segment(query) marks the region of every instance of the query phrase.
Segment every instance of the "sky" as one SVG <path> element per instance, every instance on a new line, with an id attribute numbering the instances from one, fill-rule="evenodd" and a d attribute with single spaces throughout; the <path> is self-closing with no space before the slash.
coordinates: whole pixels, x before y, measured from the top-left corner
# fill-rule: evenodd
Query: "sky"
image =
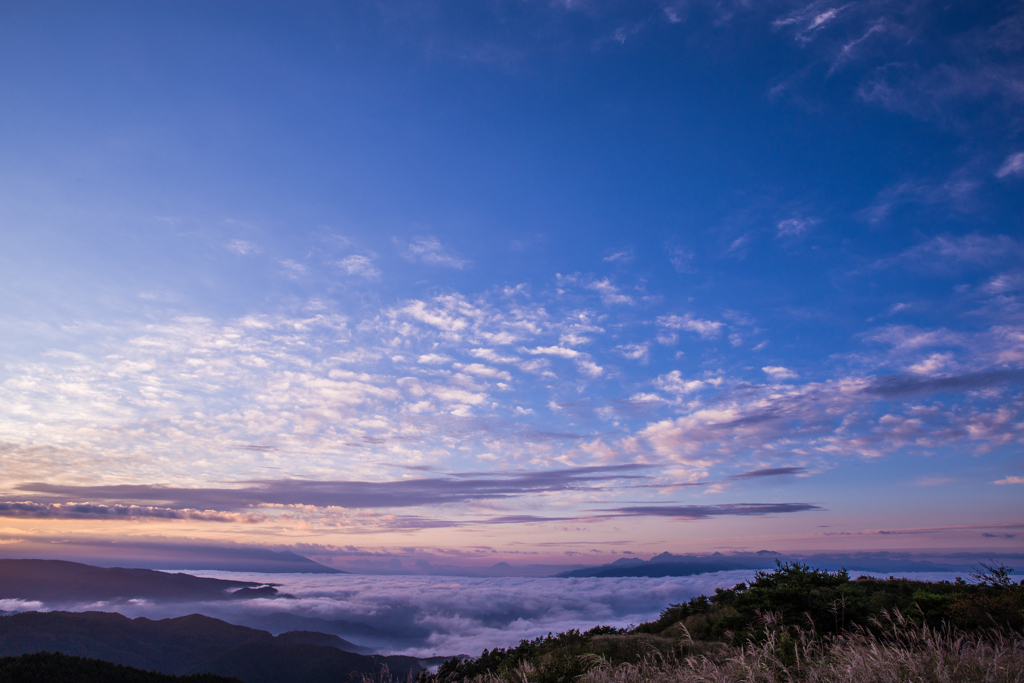
<path id="1" fill-rule="evenodd" d="M 1024 549 L 1024 6 L 1009 2 L 491 0 L 352 2 L 2 3 L 0 15 L 0 554 L 124 553 L 162 545 L 285 547 L 338 568 L 360 559 L 451 564 L 592 564 L 665 552 L 875 550 L 1010 552 Z"/>

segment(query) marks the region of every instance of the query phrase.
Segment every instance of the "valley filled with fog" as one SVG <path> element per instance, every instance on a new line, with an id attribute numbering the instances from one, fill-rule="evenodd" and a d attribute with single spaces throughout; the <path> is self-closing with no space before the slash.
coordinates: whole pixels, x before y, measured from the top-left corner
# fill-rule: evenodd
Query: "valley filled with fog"
<path id="1" fill-rule="evenodd" d="M 526 639 L 576 628 L 584 630 L 599 624 L 622 627 L 655 619 L 666 606 L 753 578 L 754 570 L 736 570 L 681 577 L 559 578 L 404 576 L 383 576 L 344 574 L 274 574 L 208 571 L 189 571 L 193 575 L 274 584 L 279 592 L 276 597 L 226 601 L 161 601 L 139 600 L 52 604 L 5 599 L 0 605 L 2 611 L 65 609 L 118 612 L 132 618 L 144 616 L 155 619 L 198 613 L 275 633 L 298 630 L 326 632 L 384 654 L 405 654 L 420 656 L 467 654 L 477 656 L 484 648 L 507 647 Z M 921 580 L 954 580 L 955 573 L 902 573 Z"/>

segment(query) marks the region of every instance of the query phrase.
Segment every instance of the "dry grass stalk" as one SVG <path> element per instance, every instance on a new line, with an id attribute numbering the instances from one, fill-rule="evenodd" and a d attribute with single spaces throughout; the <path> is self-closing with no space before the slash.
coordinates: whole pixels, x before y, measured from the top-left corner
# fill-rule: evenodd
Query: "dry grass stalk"
<path id="1" fill-rule="evenodd" d="M 723 658 L 702 656 L 673 661 L 650 656 L 637 663 L 611 666 L 603 662 L 578 679 L 582 683 L 907 683 L 1024 683 L 1024 641 L 1018 635 L 995 631 L 982 635 L 968 635 L 948 630 L 913 625 L 897 613 L 889 621 L 887 635 L 881 638 L 862 630 L 823 640 L 814 639 L 810 633 L 801 633 L 795 640 L 780 630 L 769 631 L 764 642 L 735 649 Z M 765 625 L 771 625 L 772 620 L 769 614 Z"/>

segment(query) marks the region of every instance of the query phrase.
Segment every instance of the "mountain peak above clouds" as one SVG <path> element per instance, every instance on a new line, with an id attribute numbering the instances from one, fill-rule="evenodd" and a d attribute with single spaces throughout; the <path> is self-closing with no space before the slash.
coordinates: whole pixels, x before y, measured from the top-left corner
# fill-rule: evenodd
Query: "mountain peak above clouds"
<path id="1" fill-rule="evenodd" d="M 556 577 L 638 577 L 687 576 L 721 571 L 740 570 L 763 570 L 773 568 L 777 562 L 797 562 L 832 571 L 846 569 L 852 572 L 948 572 L 969 571 L 974 563 L 985 560 L 981 555 L 968 562 L 962 557 L 937 553 L 929 554 L 893 553 L 881 552 L 821 553 L 810 555 L 782 553 L 766 550 L 726 554 L 718 552 L 708 555 L 660 553 L 645 561 L 635 558 L 622 558 L 612 563 L 558 573 Z"/>

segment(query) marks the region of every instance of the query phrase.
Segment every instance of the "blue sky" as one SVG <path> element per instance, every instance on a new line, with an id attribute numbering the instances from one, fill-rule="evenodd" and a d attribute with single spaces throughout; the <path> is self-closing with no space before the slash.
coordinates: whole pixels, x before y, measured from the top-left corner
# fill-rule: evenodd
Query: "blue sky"
<path id="1" fill-rule="evenodd" d="M 0 527 L 10 544 L 120 538 L 290 545 L 329 559 L 362 552 L 519 560 L 722 549 L 919 548 L 1020 549 L 1024 383 L 1024 11 L 1020 3 L 854 2 L 514 2 L 6 4 L 0 11 L 0 341 Z"/>

